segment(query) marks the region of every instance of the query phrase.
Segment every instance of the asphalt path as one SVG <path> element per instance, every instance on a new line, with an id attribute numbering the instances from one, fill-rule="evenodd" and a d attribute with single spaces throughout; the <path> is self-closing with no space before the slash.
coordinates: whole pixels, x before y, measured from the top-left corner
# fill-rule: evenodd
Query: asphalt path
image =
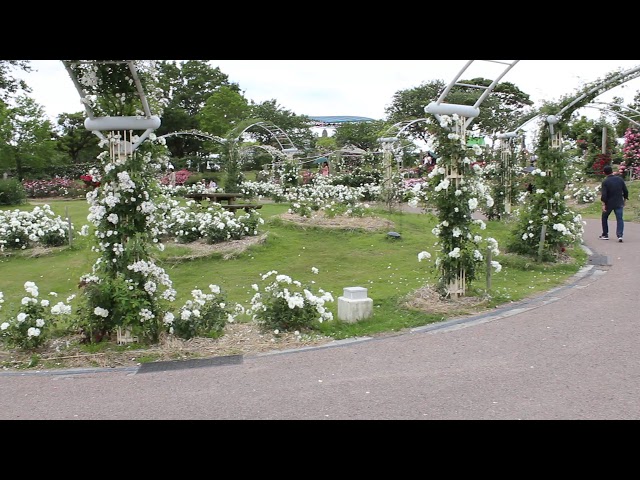
<path id="1" fill-rule="evenodd" d="M 640 224 L 625 223 L 625 242 L 599 240 L 599 220 L 586 220 L 584 247 L 591 253 L 589 264 L 565 285 L 528 300 L 475 317 L 453 320 L 396 335 L 339 342 L 324 347 L 196 362 L 177 362 L 154 367 L 0 373 L 0 419 L 135 420 L 384 420 L 505 420 L 640 419 L 640 327 Z"/>

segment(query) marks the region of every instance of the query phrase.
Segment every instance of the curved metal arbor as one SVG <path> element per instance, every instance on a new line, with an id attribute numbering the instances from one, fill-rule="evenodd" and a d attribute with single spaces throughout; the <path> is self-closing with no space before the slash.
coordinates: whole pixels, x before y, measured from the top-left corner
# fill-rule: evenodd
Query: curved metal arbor
<path id="1" fill-rule="evenodd" d="M 383 134 L 383 138 L 387 138 L 391 139 L 392 136 L 396 140 L 399 135 L 400 135 L 412 125 L 416 123 L 429 120 L 426 118 L 419 118 L 417 119 L 407 120 L 396 123 L 389 127 Z"/>
<path id="2" fill-rule="evenodd" d="M 144 130 L 143 134 L 139 136 L 134 144 L 124 140 L 119 147 L 128 153 L 133 152 L 147 138 L 151 132 L 159 127 L 161 123 L 160 118 L 151 112 L 134 60 L 61 60 L 80 96 L 86 112 L 85 127 L 103 140 L 107 140 L 102 131 L 121 131 Z M 85 64 L 91 64 L 104 65 L 108 64 L 126 66 L 129 71 L 144 115 L 134 116 L 96 116 L 90 105 L 90 100 L 81 80 L 77 75 L 76 67 Z M 97 90 L 97 81 L 95 85 Z"/>
<path id="3" fill-rule="evenodd" d="M 285 132 L 275 125 L 264 122 L 258 122 L 250 125 L 242 131 L 240 135 L 246 132 L 256 125 L 263 128 L 276 139 L 280 147 L 280 150 L 270 145 L 253 145 L 249 147 L 263 149 L 272 155 L 273 158 L 286 156 L 286 154 L 297 151 L 297 148 L 293 144 Z M 158 138 L 165 138 L 174 136 L 187 135 L 199 137 L 209 140 L 213 140 L 220 144 L 226 144 L 229 139 L 197 130 L 186 130 L 173 132 L 161 136 Z"/>
<path id="4" fill-rule="evenodd" d="M 260 127 L 269 133 L 276 141 L 280 147 L 281 151 L 287 154 L 292 154 L 298 151 L 288 135 L 282 129 L 271 122 L 261 121 L 250 125 L 241 132 L 244 133 L 254 127 Z"/>
<path id="5" fill-rule="evenodd" d="M 378 138 L 377 141 L 383 144 L 383 150 L 385 147 L 389 150 L 393 150 L 393 153 L 398 153 L 389 146 L 398 141 L 400 136 L 411 126 L 419 122 L 425 122 L 429 120 L 428 118 L 419 118 L 417 119 L 407 120 L 395 123 L 391 126 L 383 133 L 382 137 Z"/>
<path id="6" fill-rule="evenodd" d="M 572 100 L 556 114 L 547 116 L 546 121 L 549 126 L 550 134 L 554 135 L 554 130 L 553 126 L 559 122 L 562 115 L 573 112 L 572 107 L 576 106 L 580 101 L 595 93 L 600 94 L 636 78 L 640 77 L 640 67 L 636 67 L 622 72 L 608 79 L 595 84 L 593 87 L 577 96 Z M 542 114 L 538 114 L 524 122 L 518 127 L 510 132 L 506 132 L 498 135 L 498 138 L 512 138 L 530 122 L 542 116 Z M 593 101 L 589 103 L 602 103 Z M 627 107 L 619 106 L 622 108 L 629 108 Z"/>
<path id="7" fill-rule="evenodd" d="M 636 114 L 640 116 L 640 111 L 638 111 L 629 107 L 624 105 L 605 102 L 602 102 L 592 101 L 591 104 L 602 105 L 608 106 L 613 108 L 618 107 L 627 110 Z"/>
<path id="8" fill-rule="evenodd" d="M 491 60 L 479 60 L 481 61 L 505 65 L 504 69 L 492 82 L 489 86 L 466 84 L 458 82 L 460 78 L 475 60 L 469 60 L 466 64 L 443 91 L 438 99 L 425 107 L 425 112 L 433 114 L 439 121 L 441 115 L 451 115 L 456 114 L 466 119 L 464 123 L 464 128 L 467 128 L 471 123 L 480 113 L 479 107 L 499 82 L 520 60 L 507 61 Z M 454 86 L 461 86 L 485 90 L 473 106 L 453 104 L 445 102 L 448 94 Z"/>
<path id="9" fill-rule="evenodd" d="M 208 133 L 195 130 L 189 130 L 187 131 L 180 131 L 172 132 L 161 136 L 158 138 L 165 138 L 175 136 L 183 135 L 187 135 L 205 138 L 206 139 L 215 141 L 221 144 L 226 143 L 226 139 L 221 137 L 209 134 Z"/>
<path id="10" fill-rule="evenodd" d="M 383 160 L 383 196 L 388 207 L 391 207 L 393 197 L 392 172 L 393 168 L 391 159 L 401 153 L 397 143 L 400 139 L 400 136 L 413 124 L 424 121 L 428 121 L 427 117 L 418 119 L 408 120 L 398 122 L 390 127 L 384 132 L 383 136 L 377 139 L 382 146 Z"/>
<path id="11" fill-rule="evenodd" d="M 580 101 L 585 99 L 592 95 L 597 94 L 596 96 L 609 90 L 625 83 L 640 76 L 640 67 L 634 67 L 634 68 L 621 72 L 616 75 L 597 84 L 585 92 L 578 96 L 554 115 L 549 115 L 546 120 L 549 126 L 550 132 L 553 136 L 553 125 L 557 124 L 565 113 L 571 113 L 576 109 L 571 107 L 575 107 Z"/>
<path id="12" fill-rule="evenodd" d="M 636 126 L 640 126 L 639 122 L 625 115 L 620 112 L 610 109 L 591 104 L 588 104 L 583 107 L 586 108 L 590 108 L 599 110 L 603 112 L 608 113 L 614 114 L 619 117 L 623 118 L 636 125 Z"/>

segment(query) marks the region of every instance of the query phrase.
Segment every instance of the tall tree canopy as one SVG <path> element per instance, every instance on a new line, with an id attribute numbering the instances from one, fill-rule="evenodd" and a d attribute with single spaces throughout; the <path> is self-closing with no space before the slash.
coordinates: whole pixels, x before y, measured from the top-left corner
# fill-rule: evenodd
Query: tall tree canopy
<path id="1" fill-rule="evenodd" d="M 233 92 L 241 93 L 238 84 L 230 82 L 227 75 L 220 71 L 219 67 L 212 67 L 208 61 L 198 60 L 189 60 L 184 62 L 168 61 L 159 62 L 159 86 L 164 92 L 165 97 L 170 99 L 164 110 L 161 124 L 156 133 L 160 135 L 181 131 L 200 130 L 200 124 L 198 115 L 205 106 L 208 98 L 222 87 L 226 87 Z M 175 136 L 167 138 L 167 145 L 173 157 L 178 158 L 197 156 L 202 149 L 203 141 L 197 137 L 187 136 Z"/>
<path id="2" fill-rule="evenodd" d="M 73 164 L 91 162 L 103 151 L 99 146 L 99 139 L 94 133 L 84 127 L 84 121 L 85 117 L 83 113 L 79 112 L 77 113 L 64 113 L 59 115 L 57 119 L 58 133 L 57 149 L 67 155 Z"/>
<path id="3" fill-rule="evenodd" d="M 221 86 L 209 96 L 197 116 L 197 119 L 200 125 L 200 129 L 217 136 L 224 136 L 237 124 L 248 116 L 250 111 L 249 105 L 246 99 L 236 90 L 227 86 Z"/>
<path id="4" fill-rule="evenodd" d="M 372 121 L 370 122 L 351 122 L 340 124 L 336 129 L 334 136 L 336 143 L 339 147 L 350 145 L 369 151 L 377 150 L 380 146 L 379 139 L 385 129 L 386 123 L 382 121 Z"/>
<path id="5" fill-rule="evenodd" d="M 2 160 L 2 166 L 15 169 L 20 180 L 27 178 L 28 174 L 33 174 L 43 171 L 46 166 L 60 163 L 61 157 L 56 150 L 56 137 L 50 121 L 46 118 L 43 108 L 27 95 L 21 95 L 16 98 L 16 106 L 8 109 L 5 121 L 9 122 L 11 130 L 9 142 L 5 151 L 6 155 Z"/>
<path id="6" fill-rule="evenodd" d="M 24 80 L 18 79 L 13 76 L 15 69 L 20 69 L 26 72 L 31 72 L 32 70 L 29 60 L 0 60 L 0 100 L 6 101 L 13 95 L 21 91 L 25 93 L 31 93 L 31 89 Z"/>

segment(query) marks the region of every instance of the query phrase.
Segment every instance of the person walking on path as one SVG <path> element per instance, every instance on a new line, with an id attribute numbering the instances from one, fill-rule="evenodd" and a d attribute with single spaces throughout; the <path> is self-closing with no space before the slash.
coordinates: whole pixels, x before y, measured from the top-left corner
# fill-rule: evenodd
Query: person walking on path
<path id="1" fill-rule="evenodd" d="M 623 209 L 628 198 L 628 190 L 624 179 L 620 176 L 613 175 L 613 170 L 611 165 L 607 165 L 602 169 L 606 176 L 601 185 L 601 192 L 602 212 L 601 216 L 602 230 L 602 234 L 599 238 L 605 240 L 609 240 L 608 218 L 613 210 L 616 218 L 616 233 L 618 242 L 622 243 L 624 230 Z"/>

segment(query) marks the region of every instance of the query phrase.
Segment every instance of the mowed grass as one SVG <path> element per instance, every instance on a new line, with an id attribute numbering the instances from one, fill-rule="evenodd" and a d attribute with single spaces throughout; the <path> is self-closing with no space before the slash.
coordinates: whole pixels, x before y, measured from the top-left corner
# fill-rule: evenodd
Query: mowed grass
<path id="1" fill-rule="evenodd" d="M 430 214 L 373 209 L 374 214 L 394 222 L 392 230 L 401 234 L 399 240 L 389 237 L 387 228 L 375 231 L 304 227 L 281 220 L 278 215 L 288 210 L 289 204 L 266 203 L 260 211 L 265 221 L 259 231 L 267 235 L 264 243 L 255 245 L 229 259 L 215 252 L 206 257 L 189 260 L 180 260 L 188 251 L 187 246 L 168 243 L 166 251 L 158 253 L 158 262 L 168 273 L 178 294 L 175 311 L 190 297 L 193 289 L 208 291 L 209 284 L 219 285 L 229 301 L 248 306 L 253 293 L 251 285 L 260 282 L 260 276 L 273 270 L 309 285 L 315 294 L 320 289 L 333 293 L 335 303 L 328 305 L 336 320 L 320 325 L 323 332 L 336 338 L 342 338 L 394 331 L 445 320 L 449 317 L 440 313 L 410 309 L 404 306 L 404 300 L 426 285 L 435 285 L 438 276 L 432 264 L 436 252 L 433 244 L 437 239 L 431 232 L 438 219 Z M 42 296 L 55 291 L 61 299 L 80 293 L 78 282 L 81 275 L 89 273 L 98 254 L 90 249 L 94 238 L 75 236 L 71 246 L 57 248 L 39 255 L 36 249 L 0 255 L 0 291 L 4 293 L 5 303 L 0 318 L 25 295 L 23 284 L 31 280 L 38 285 Z M 501 272 L 490 274 L 491 289 L 487 288 L 486 272 L 482 271 L 468 289 L 468 294 L 486 298 L 482 308 L 490 309 L 499 305 L 520 300 L 563 284 L 586 263 L 586 254 L 580 247 L 568 251 L 574 261 L 565 263 L 540 263 L 531 258 L 502 254 L 494 258 L 504 266 Z M 372 317 L 353 324 L 337 321 L 338 299 L 345 287 L 364 286 L 374 305 Z M 77 232 L 87 222 L 88 206 L 85 200 L 69 201 L 47 201 L 55 213 L 71 219 Z M 504 245 L 513 225 L 507 221 L 489 221 L 483 235 L 495 238 Z M 430 251 L 434 256 L 430 261 L 419 262 L 417 255 L 422 250 Z M 40 202 L 34 201 L 18 208 L 29 210 Z M 312 274 L 312 266 L 319 270 L 319 274 Z"/>

